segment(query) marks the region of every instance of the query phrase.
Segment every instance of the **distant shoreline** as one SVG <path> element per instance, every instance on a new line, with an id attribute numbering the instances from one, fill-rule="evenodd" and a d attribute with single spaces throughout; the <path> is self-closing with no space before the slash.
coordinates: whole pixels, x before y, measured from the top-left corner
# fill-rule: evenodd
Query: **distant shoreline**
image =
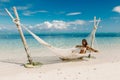
<path id="1" fill-rule="evenodd" d="M 36 35 L 43 37 L 50 37 L 48 36 L 55 37 L 86 37 L 90 35 L 90 33 L 36 33 Z M 120 37 L 120 33 L 96 33 L 96 37 Z M 8 37 L 6 38 L 14 37 L 12 38 L 19 36 L 19 34 L 17 33 L 9 33 L 11 34 L 7 33 L 5 34 L 4 32 L 4 34 L 0 34 L 0 38 L 3 38 L 1 39 Z M 31 37 L 31 35 L 27 33 L 23 34 L 27 37 Z"/>

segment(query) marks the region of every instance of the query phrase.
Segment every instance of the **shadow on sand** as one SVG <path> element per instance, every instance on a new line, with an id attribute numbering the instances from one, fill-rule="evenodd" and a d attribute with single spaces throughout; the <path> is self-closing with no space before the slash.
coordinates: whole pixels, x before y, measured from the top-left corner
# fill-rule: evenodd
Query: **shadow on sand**
<path id="1" fill-rule="evenodd" d="M 39 62 L 43 64 L 44 65 L 53 64 L 62 63 L 73 62 L 77 62 L 88 61 L 88 59 L 84 58 L 77 59 L 69 60 L 62 60 L 55 56 L 45 56 L 41 57 L 34 57 L 32 58 L 34 62 Z M 4 60 L 0 60 L 0 62 L 7 63 L 14 64 L 18 65 L 23 66 L 24 63 L 26 63 L 22 60 L 10 59 L 6 59 Z M 22 61 L 23 61 L 23 62 L 22 63 Z"/>

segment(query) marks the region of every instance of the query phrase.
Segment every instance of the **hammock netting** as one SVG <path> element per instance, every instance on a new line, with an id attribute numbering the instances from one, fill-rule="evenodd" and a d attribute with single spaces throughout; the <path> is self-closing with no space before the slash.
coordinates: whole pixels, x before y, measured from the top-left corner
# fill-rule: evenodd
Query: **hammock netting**
<path id="1" fill-rule="evenodd" d="M 75 59 L 79 58 L 83 56 L 86 56 L 91 53 L 82 54 L 78 53 L 80 52 L 80 48 L 72 47 L 74 48 L 64 49 L 58 48 L 51 45 L 43 40 L 38 36 L 31 31 L 26 27 L 24 25 L 20 24 L 20 20 L 16 9 L 15 7 L 13 8 L 16 18 L 14 18 L 10 12 L 6 9 L 5 9 L 8 14 L 16 25 L 17 25 L 19 31 L 20 29 L 21 31 L 21 26 L 27 31 L 41 44 L 52 51 L 52 52 L 60 58 L 63 59 Z M 90 47 L 93 47 L 93 44 L 95 39 L 95 35 L 98 25 L 100 21 L 100 18 L 97 22 L 96 19 L 96 17 L 94 17 L 94 28 L 91 33 L 90 36 Z"/>
<path id="2" fill-rule="evenodd" d="M 28 29 L 28 28 L 23 25 L 20 25 L 29 33 L 41 44 L 52 51 L 55 55 L 62 59 L 76 59 L 80 58 L 84 56 L 87 56 L 91 53 L 80 54 L 79 51 L 80 53 L 80 48 L 72 47 L 73 48 L 64 49 L 55 47 L 46 42 L 38 36 Z M 92 38 L 96 36 L 95 35 L 97 27 L 96 28 L 95 27 L 91 33 L 90 37 Z M 93 45 L 93 42 L 91 42 L 91 45 Z M 92 41 L 93 41 L 93 40 L 92 39 Z"/>

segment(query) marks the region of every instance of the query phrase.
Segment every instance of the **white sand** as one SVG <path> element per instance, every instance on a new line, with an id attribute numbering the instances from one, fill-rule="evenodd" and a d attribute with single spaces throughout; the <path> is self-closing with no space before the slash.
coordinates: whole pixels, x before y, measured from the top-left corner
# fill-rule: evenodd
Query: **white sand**
<path id="1" fill-rule="evenodd" d="M 70 61 L 64 61 L 64 62 L 60 60 L 56 56 L 50 55 L 47 56 L 42 54 L 42 56 L 40 55 L 36 55 L 39 53 L 35 52 L 37 53 L 33 55 L 31 55 L 35 57 L 33 59 L 36 61 L 42 62 L 44 65 L 34 68 L 29 68 L 31 69 L 25 68 L 23 67 L 22 63 L 26 63 L 26 59 L 25 55 L 19 54 L 19 56 L 17 52 L 17 55 L 13 53 L 6 56 L 5 55 L 7 54 L 0 54 L 1 55 L 0 64 L 0 80 L 120 80 L 120 57 L 119 50 L 115 52 L 114 52 L 101 54 L 95 55 L 96 57 L 96 59 L 91 59 L 85 58 L 84 60 Z"/>
<path id="2" fill-rule="evenodd" d="M 22 66 L 6 63 L 0 63 L 2 66 L 0 68 L 1 69 L 0 72 L 0 80 L 120 80 L 120 62 L 112 63 L 99 64 L 93 65 L 80 65 L 80 63 L 78 62 L 71 62 L 67 63 L 64 63 L 48 65 L 44 65 L 41 67 L 39 67 L 31 69 L 26 69 Z"/>

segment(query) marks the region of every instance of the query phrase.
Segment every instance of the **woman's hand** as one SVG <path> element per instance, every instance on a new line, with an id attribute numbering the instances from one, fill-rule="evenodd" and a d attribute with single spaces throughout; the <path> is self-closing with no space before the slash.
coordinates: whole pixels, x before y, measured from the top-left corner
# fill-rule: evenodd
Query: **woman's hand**
<path id="1" fill-rule="evenodd" d="M 77 45 L 75 46 L 76 48 L 83 47 L 81 45 Z"/>
<path id="2" fill-rule="evenodd" d="M 98 50 L 94 50 L 94 52 L 98 52 Z"/>

